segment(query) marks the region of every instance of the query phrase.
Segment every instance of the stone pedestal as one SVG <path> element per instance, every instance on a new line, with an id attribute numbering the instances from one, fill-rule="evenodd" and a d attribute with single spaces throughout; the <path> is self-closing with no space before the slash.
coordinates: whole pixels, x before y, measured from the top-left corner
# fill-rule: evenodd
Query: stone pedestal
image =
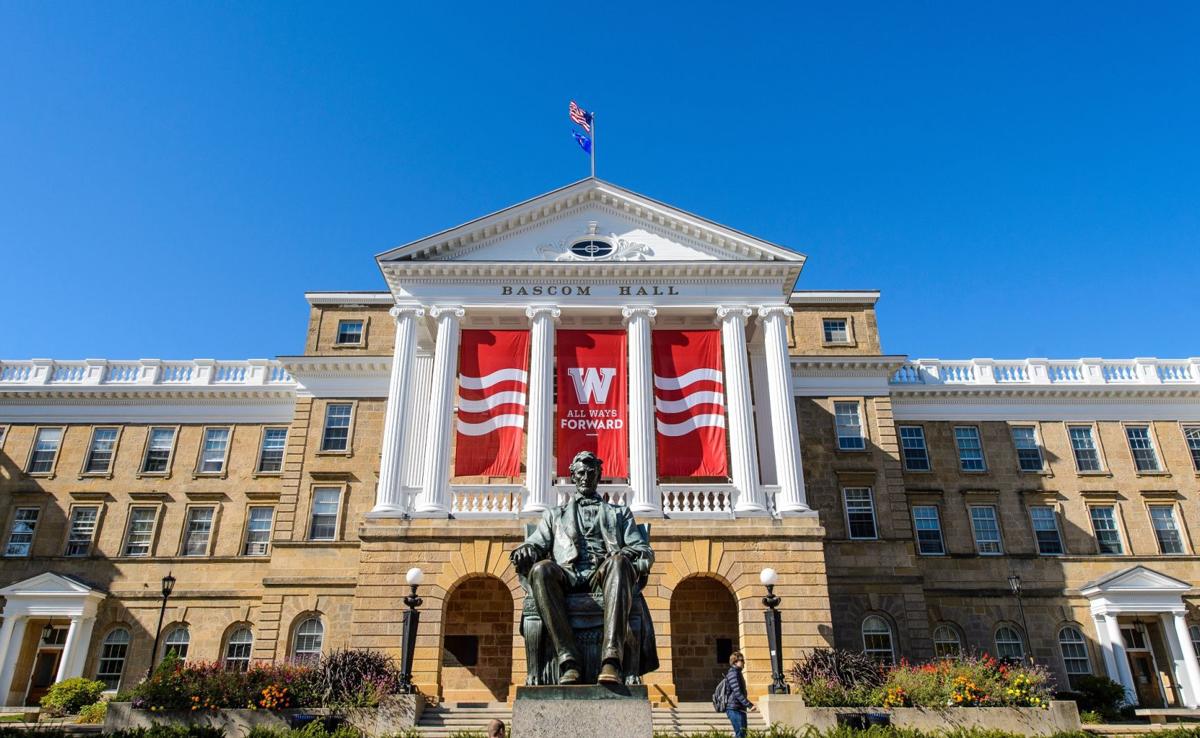
<path id="1" fill-rule="evenodd" d="M 626 738 L 653 738 L 653 726 L 647 686 L 643 685 L 581 685 L 577 686 L 518 686 L 513 706 L 512 738 L 612 738 L 617 735 Z"/>

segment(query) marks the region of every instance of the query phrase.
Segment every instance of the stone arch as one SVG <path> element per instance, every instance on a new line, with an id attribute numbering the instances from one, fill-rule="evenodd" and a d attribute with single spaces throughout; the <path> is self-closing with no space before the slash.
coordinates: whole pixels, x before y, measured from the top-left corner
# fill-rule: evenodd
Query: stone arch
<path id="1" fill-rule="evenodd" d="M 439 683 L 442 699 L 448 701 L 508 701 L 513 681 L 515 595 L 511 586 L 499 577 L 490 573 L 463 577 L 448 589 L 443 601 Z"/>
<path id="2" fill-rule="evenodd" d="M 328 650 L 329 632 L 329 622 L 321 611 L 309 609 L 299 612 L 292 620 L 288 628 L 284 651 L 286 661 L 297 663 L 314 661 Z M 305 628 L 304 634 L 299 630 Z"/>
<path id="3" fill-rule="evenodd" d="M 683 702 L 701 702 L 709 699 L 716 684 L 728 668 L 728 657 L 731 652 L 740 649 L 738 601 L 726 582 L 715 576 L 700 574 L 685 578 L 673 588 L 670 605 L 672 677 L 678 699 Z"/>

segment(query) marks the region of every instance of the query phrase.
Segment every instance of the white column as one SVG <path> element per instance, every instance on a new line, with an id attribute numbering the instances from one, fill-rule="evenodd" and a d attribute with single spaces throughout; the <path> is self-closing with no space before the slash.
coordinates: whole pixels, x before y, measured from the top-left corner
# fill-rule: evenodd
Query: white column
<path id="1" fill-rule="evenodd" d="M 630 508 L 635 514 L 643 516 L 662 516 L 662 507 L 657 490 L 656 417 L 654 403 L 652 356 L 652 327 L 657 311 L 651 307 L 624 307 L 622 311 L 628 334 L 629 388 L 629 468 L 631 493 Z"/>
<path id="2" fill-rule="evenodd" d="M 526 315 L 531 321 L 531 352 L 529 390 L 526 483 L 529 495 L 522 509 L 523 513 L 537 514 L 556 505 L 556 494 L 554 489 L 553 446 L 554 435 L 553 420 L 553 404 L 555 325 L 562 311 L 552 306 L 532 306 L 526 309 Z"/>
<path id="3" fill-rule="evenodd" d="M 72 618 L 72 622 L 59 671 L 58 680 L 82 676 L 96 619 L 94 613 L 96 608 L 92 607 L 90 616 L 87 609 L 82 617 Z"/>
<path id="4" fill-rule="evenodd" d="M 389 311 L 395 321 L 395 341 L 382 438 L 381 463 L 374 510 L 370 511 L 373 516 L 399 515 L 404 513 L 402 460 L 404 456 L 406 421 L 412 390 L 412 371 L 416 345 L 416 333 L 417 323 L 424 315 L 424 310 L 418 307 L 396 306 Z"/>
<path id="5" fill-rule="evenodd" d="M 777 513 L 781 515 L 809 512 L 805 494 L 798 429 L 788 349 L 787 326 L 793 309 L 786 306 L 761 307 L 758 313 L 764 332 L 774 456 L 780 490 L 775 504 Z"/>
<path id="6" fill-rule="evenodd" d="M 717 307 L 717 316 L 720 323 L 725 370 L 724 385 L 728 415 L 728 431 L 731 461 L 731 476 L 737 492 L 736 515 L 749 516 L 769 513 L 759 480 L 755 427 L 752 411 L 752 402 L 745 325 L 753 312 L 749 307 Z"/>
<path id="7" fill-rule="evenodd" d="M 1098 636 L 1109 678 L 1121 684 L 1126 692 L 1126 704 L 1137 705 L 1136 691 L 1116 613 L 1093 614 Z"/>
<path id="8" fill-rule="evenodd" d="M 20 650 L 24 635 L 27 617 L 20 615 L 5 616 L 4 623 L 0 627 L 0 704 L 8 705 L 8 698 L 17 661 L 20 655 Z"/>
<path id="9" fill-rule="evenodd" d="M 75 658 L 78 645 L 81 616 L 72 616 L 70 620 L 68 631 L 55 680 L 56 683 L 77 675 L 69 673 L 71 661 Z"/>
<path id="10" fill-rule="evenodd" d="M 1183 612 L 1177 612 L 1162 615 L 1162 625 L 1172 649 L 1181 655 L 1175 674 L 1179 683 L 1184 703 L 1190 708 L 1200 708 L 1200 662 L 1197 658 Z"/>
<path id="11" fill-rule="evenodd" d="M 440 517 L 449 514 L 449 466 L 452 422 L 454 418 L 454 392 L 460 340 L 460 320 L 466 314 L 462 307 L 455 306 L 436 306 L 429 313 L 437 322 L 438 326 L 434 357 L 433 378 L 430 396 L 429 434 L 427 438 L 425 480 L 414 506 L 414 514 L 425 517 Z"/>

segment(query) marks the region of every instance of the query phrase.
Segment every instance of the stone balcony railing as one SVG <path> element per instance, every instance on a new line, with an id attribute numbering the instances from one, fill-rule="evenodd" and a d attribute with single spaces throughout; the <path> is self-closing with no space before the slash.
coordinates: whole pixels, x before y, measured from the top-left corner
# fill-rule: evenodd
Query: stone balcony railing
<path id="1" fill-rule="evenodd" d="M 40 388 L 48 386 L 89 386 L 138 387 L 153 386 L 176 387 L 214 386 L 225 387 L 293 387 L 294 380 L 278 361 L 263 359 L 236 361 L 220 361 L 209 359 L 198 359 L 187 361 L 167 361 L 152 359 L 117 361 L 98 359 L 64 361 L 33 359 L 22 361 L 0 361 L 0 389 L 17 388 Z"/>
<path id="2" fill-rule="evenodd" d="M 664 516 L 670 518 L 731 518 L 735 516 L 736 490 L 732 484 L 659 484 L 658 489 Z M 522 484 L 451 484 L 450 489 L 450 513 L 457 518 L 485 517 L 508 518 L 520 516 L 529 492 Z M 602 498 L 614 504 L 628 505 L 630 501 L 631 491 L 627 484 L 601 484 L 598 491 Z M 565 504 L 575 490 L 572 484 L 558 483 L 554 487 L 558 504 Z M 770 508 L 774 512 L 774 496 L 779 488 L 765 485 L 764 489 Z"/>
<path id="3" fill-rule="evenodd" d="M 1140 358 L 1121 360 L 1085 358 L 1073 360 L 1027 359 L 1021 360 L 1004 360 L 982 359 L 959 360 L 920 359 L 904 363 L 891 377 L 890 384 L 894 386 L 925 385 L 929 386 L 986 385 L 1000 386 L 1007 385 L 1048 386 L 1071 385 L 1165 385 L 1200 384 L 1200 358 L 1175 359 Z"/>

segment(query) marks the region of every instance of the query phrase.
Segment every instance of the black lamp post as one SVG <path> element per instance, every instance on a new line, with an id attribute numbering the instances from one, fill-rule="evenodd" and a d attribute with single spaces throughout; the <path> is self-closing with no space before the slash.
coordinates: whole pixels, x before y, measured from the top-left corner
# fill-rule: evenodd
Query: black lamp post
<path id="1" fill-rule="evenodd" d="M 770 694 L 787 694 L 791 691 L 784 679 L 783 666 L 781 616 L 777 608 L 782 600 L 774 594 L 773 590 L 777 580 L 777 572 L 770 568 L 764 568 L 760 574 L 760 580 L 767 590 L 767 596 L 762 599 L 763 605 L 767 608 L 764 612 L 772 670 L 772 683 L 769 689 Z"/>
<path id="2" fill-rule="evenodd" d="M 157 656 L 157 650 L 161 634 L 167 603 L 175 585 L 177 579 L 170 573 L 161 579 L 162 602 L 150 658 L 150 663 L 147 673 L 147 680 L 152 677 Z"/>
<path id="3" fill-rule="evenodd" d="M 1022 593 L 1022 581 L 1020 576 L 1016 574 L 1012 574 L 1008 576 L 1008 582 L 1011 590 L 1016 599 L 1022 626 L 1024 633 L 1025 643 L 1027 651 L 1026 657 L 1032 664 L 1034 660 L 1030 633 L 1023 606 Z"/>
<path id="4" fill-rule="evenodd" d="M 423 571 L 419 568 L 415 567 L 408 570 L 406 577 L 406 582 L 411 588 L 411 593 L 402 600 L 409 609 L 404 613 L 403 620 L 401 668 L 399 691 L 404 694 L 414 694 L 416 690 L 412 682 L 412 666 L 420 616 L 418 608 L 424 601 L 417 595 L 417 590 L 423 578 Z"/>

